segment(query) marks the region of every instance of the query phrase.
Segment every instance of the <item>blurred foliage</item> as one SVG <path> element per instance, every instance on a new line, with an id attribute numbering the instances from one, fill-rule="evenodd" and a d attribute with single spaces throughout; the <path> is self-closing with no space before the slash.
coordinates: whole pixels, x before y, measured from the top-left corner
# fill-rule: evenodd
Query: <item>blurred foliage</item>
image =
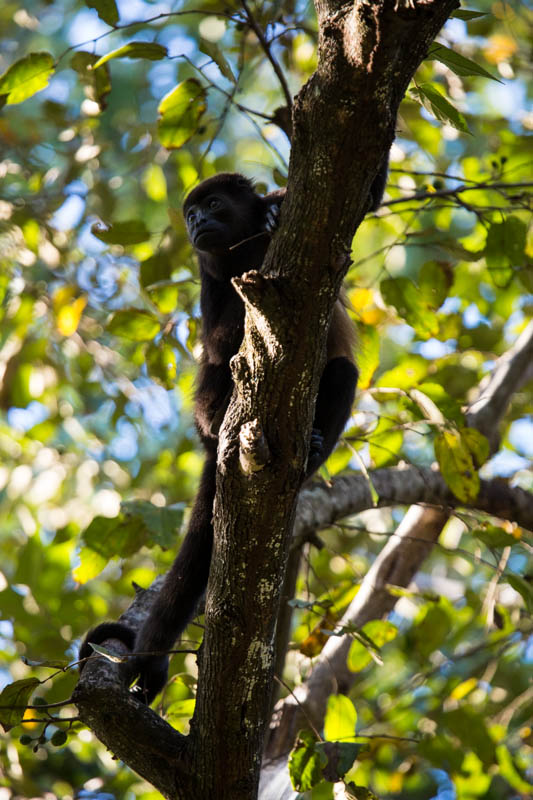
<path id="1" fill-rule="evenodd" d="M 282 129 L 284 93 L 242 9 L 208 0 L 184 1 L 172 13 L 159 1 L 34 0 L 22 6 L 8 0 L 0 6 L 0 290 L 2 325 L 0 336 L 0 641 L 4 705 L 53 703 L 68 699 L 77 677 L 61 668 L 75 659 L 80 635 L 99 620 L 117 617 L 130 601 L 132 580 L 144 586 L 172 562 L 175 532 L 197 483 L 202 461 L 191 420 L 198 324 L 198 280 L 179 211 L 185 193 L 199 179 L 222 170 L 241 170 L 269 190 L 285 183 L 289 146 Z M 533 311 L 530 53 L 533 45 L 532 2 L 478 0 L 450 20 L 418 72 L 401 109 L 385 204 L 364 222 L 355 239 L 347 288 L 359 334 L 360 391 L 351 426 L 327 465 L 330 475 L 347 468 L 393 466 L 403 461 L 426 466 L 437 457 L 448 483 L 466 501 L 476 496 L 478 476 L 502 476 L 532 490 L 533 410 L 531 383 L 513 398 L 505 421 L 500 451 L 487 461 L 486 443 L 465 431 L 463 410 L 472 390 L 522 330 Z M 362 673 L 349 698 L 331 698 L 325 737 L 338 744 L 340 771 L 354 796 L 409 799 L 510 800 L 533 795 L 532 638 L 524 609 L 531 611 L 531 539 L 526 532 L 471 512 L 453 517 L 412 592 L 404 592 L 389 623 L 373 622 L 354 635 L 349 664 Z M 159 795 L 105 752 L 90 732 L 69 721 L 74 708 L 67 706 L 52 717 L 27 708 L 24 722 L 4 709 L 1 719 L 14 727 L 1 746 L 0 798 L 154 798 Z M 309 551 L 298 588 L 293 639 L 284 678 L 292 686 L 304 678 L 367 568 L 403 516 L 403 508 L 368 512 L 324 534 L 325 548 Z M 266 0 L 249 4 L 294 93 L 313 71 L 316 61 L 316 24 L 310 2 Z M 314 737 L 303 732 L 290 761 L 293 780 L 313 798 L 333 798 L 332 782 L 320 779 L 326 756 Z M 161 704 L 171 723 L 185 732 L 194 704 L 194 656 L 173 658 L 173 677 Z M 187 637 L 198 642 L 199 630 L 191 625 Z"/>

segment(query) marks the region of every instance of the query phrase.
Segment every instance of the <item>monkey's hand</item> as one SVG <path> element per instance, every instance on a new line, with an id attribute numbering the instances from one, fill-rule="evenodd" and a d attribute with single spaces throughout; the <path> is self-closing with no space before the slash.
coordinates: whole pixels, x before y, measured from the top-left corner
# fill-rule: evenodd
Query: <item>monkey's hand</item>
<path id="1" fill-rule="evenodd" d="M 281 203 L 272 203 L 268 208 L 266 215 L 264 227 L 265 231 L 271 235 L 277 230 L 279 223 L 279 216 L 281 208 Z"/>
<path id="2" fill-rule="evenodd" d="M 140 655 L 132 659 L 131 672 L 132 676 L 137 675 L 136 683 L 132 686 L 131 690 L 137 699 L 149 705 L 152 703 L 156 696 L 164 687 L 168 678 L 168 673 L 169 659 L 167 655 L 157 656 L 144 656 Z"/>
<path id="3" fill-rule="evenodd" d="M 324 439 L 321 431 L 317 428 L 313 428 L 311 432 L 311 439 L 306 471 L 307 476 L 311 475 L 321 464 L 324 458 Z"/>

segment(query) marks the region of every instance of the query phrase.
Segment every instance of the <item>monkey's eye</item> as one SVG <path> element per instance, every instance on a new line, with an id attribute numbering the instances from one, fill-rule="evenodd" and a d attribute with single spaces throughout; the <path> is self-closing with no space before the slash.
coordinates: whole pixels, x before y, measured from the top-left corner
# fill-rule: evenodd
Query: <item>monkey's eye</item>
<path id="1" fill-rule="evenodd" d="M 207 202 L 207 206 L 210 210 L 214 210 L 218 208 L 222 205 L 222 203 L 220 199 L 216 197 L 211 197 Z"/>
<path id="2" fill-rule="evenodd" d="M 188 212 L 187 217 L 187 224 L 190 224 L 194 222 L 196 218 L 196 213 L 192 210 Z"/>

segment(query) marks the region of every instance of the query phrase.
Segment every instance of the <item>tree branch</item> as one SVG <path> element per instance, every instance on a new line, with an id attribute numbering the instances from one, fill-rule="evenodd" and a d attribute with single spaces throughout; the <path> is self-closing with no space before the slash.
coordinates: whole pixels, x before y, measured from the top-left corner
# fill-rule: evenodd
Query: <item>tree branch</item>
<path id="1" fill-rule="evenodd" d="M 378 506 L 424 502 L 432 504 L 435 508 L 411 505 L 395 534 L 386 544 L 365 577 L 358 592 L 339 624 L 361 626 L 371 619 L 381 618 L 392 610 L 398 599 L 387 590 L 389 585 L 406 587 L 430 552 L 448 518 L 450 508 L 459 505 L 437 472 L 410 467 L 404 470 L 381 470 L 370 475 L 379 496 Z M 286 767 L 286 757 L 298 730 L 309 717 L 317 728 L 322 726 L 328 696 L 334 691 L 348 691 L 357 676 L 346 667 L 346 658 L 352 639 L 348 636 L 330 638 L 319 657 L 307 682 L 278 704 L 272 722 L 272 729 L 265 753 L 266 762 L 260 800 L 274 800 L 268 788 L 272 782 L 285 800 L 297 796 L 292 791 Z M 533 337 L 533 323 L 530 323 L 510 349 L 497 360 L 488 378 L 481 381 L 477 397 L 470 407 L 469 422 L 485 433 L 497 426 L 516 391 L 531 377 Z M 369 488 L 363 476 L 351 475 L 334 482 L 330 490 L 325 487 L 306 489 L 301 493 L 294 535 L 305 539 L 315 530 L 361 510 L 362 499 Z M 503 480 L 483 481 L 475 507 L 490 514 L 515 521 L 533 531 L 533 495 L 520 489 L 510 488 Z M 406 498 L 415 486 L 419 496 L 418 500 Z"/>

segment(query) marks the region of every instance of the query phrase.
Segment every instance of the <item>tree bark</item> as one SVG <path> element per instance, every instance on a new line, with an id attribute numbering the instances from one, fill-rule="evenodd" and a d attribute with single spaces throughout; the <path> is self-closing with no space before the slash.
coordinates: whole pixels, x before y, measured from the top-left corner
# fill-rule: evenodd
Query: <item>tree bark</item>
<path id="1" fill-rule="evenodd" d="M 398 107 L 410 79 L 447 17 L 459 4 L 458 0 L 350 0 L 316 0 L 319 29 L 319 60 L 317 70 L 295 99 L 293 118 L 293 138 L 287 193 L 278 230 L 260 273 L 247 273 L 234 283 L 246 306 L 245 335 L 241 351 L 232 361 L 235 389 L 219 438 L 217 493 L 214 509 L 215 541 L 206 605 L 206 629 L 200 656 L 197 702 L 188 737 L 181 737 L 148 709 L 136 706 L 126 693 L 113 692 L 113 714 L 93 687 L 94 671 L 86 669 L 76 697 L 80 715 L 112 750 L 169 798 L 215 797 L 219 800 L 250 800 L 256 797 L 263 741 L 269 713 L 274 657 L 274 634 L 298 494 L 310 437 L 314 400 L 324 360 L 324 342 L 335 299 L 348 266 L 352 238 L 367 209 L 370 186 L 392 142 Z M 248 475 L 239 468 L 239 435 L 243 427 L 258 420 L 271 457 L 263 469 Z M 418 484 L 425 498 L 424 482 Z"/>

